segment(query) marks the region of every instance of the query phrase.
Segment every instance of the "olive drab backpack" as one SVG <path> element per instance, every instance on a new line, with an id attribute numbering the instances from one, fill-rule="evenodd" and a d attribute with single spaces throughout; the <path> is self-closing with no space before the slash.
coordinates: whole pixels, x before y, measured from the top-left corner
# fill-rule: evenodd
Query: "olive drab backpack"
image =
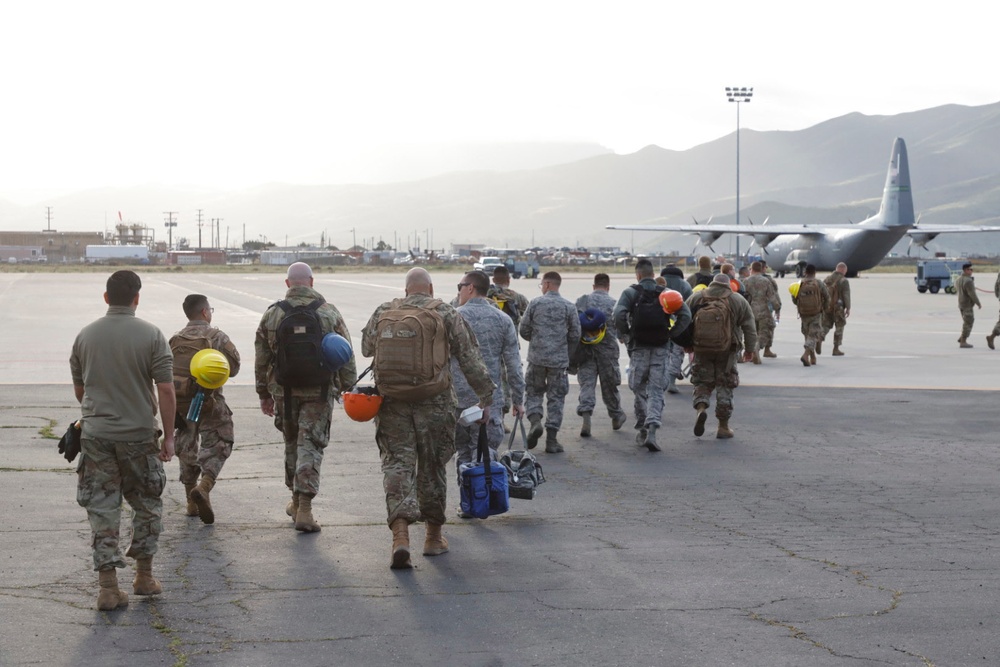
<path id="1" fill-rule="evenodd" d="M 404 304 L 402 299 L 397 299 L 380 315 L 376 325 L 376 350 L 374 362 L 376 385 L 382 395 L 406 402 L 413 402 L 437 395 L 449 389 L 451 385 L 449 336 L 442 316 L 436 310 L 443 302 L 435 298 L 423 306 Z"/>
<path id="2" fill-rule="evenodd" d="M 508 295 L 501 291 L 494 285 L 490 285 L 487 294 L 487 298 L 493 301 L 501 311 L 508 315 L 517 327 L 521 318 L 521 313 L 519 313 L 515 300 Z"/>
<path id="3" fill-rule="evenodd" d="M 631 286 L 638 292 L 638 298 L 631 312 L 630 330 L 632 339 L 635 343 L 648 346 L 664 346 L 670 339 L 669 330 L 671 322 L 668 314 L 664 311 L 659 299 L 659 294 L 665 289 L 657 285 L 657 289 L 647 289 L 639 284 Z"/>
<path id="4" fill-rule="evenodd" d="M 178 405 L 187 405 L 196 394 L 198 387 L 190 371 L 191 360 L 197 352 L 212 347 L 211 340 L 201 332 L 195 333 L 186 333 L 182 331 L 170 338 L 169 345 L 173 355 L 173 382 Z"/>
<path id="5" fill-rule="evenodd" d="M 808 317 L 817 315 L 822 312 L 822 296 L 819 281 L 815 279 L 803 279 L 800 284 L 798 294 L 796 301 L 800 316 Z"/>
<path id="6" fill-rule="evenodd" d="M 703 296 L 693 315 L 693 342 L 695 352 L 701 354 L 718 354 L 729 353 L 732 348 L 732 312 L 729 301 L 729 294 L 719 296 Z"/>
<path id="7" fill-rule="evenodd" d="M 330 373 L 325 364 L 322 352 L 322 341 L 325 334 L 317 309 L 326 302 L 322 299 L 316 299 L 306 305 L 294 306 L 287 300 L 278 301 L 276 305 L 286 313 L 275 329 L 276 350 L 275 375 L 276 383 L 286 388 L 324 387 L 324 393 L 330 382 Z"/>

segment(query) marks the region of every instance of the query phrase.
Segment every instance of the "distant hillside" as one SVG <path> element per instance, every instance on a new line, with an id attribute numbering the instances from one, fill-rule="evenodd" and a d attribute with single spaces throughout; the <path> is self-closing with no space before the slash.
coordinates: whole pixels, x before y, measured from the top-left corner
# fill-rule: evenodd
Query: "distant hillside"
<path id="1" fill-rule="evenodd" d="M 513 247 L 532 245 L 608 245 L 628 247 L 634 242 L 636 250 L 673 249 L 690 252 L 694 237 L 672 234 L 610 232 L 604 225 L 649 222 L 684 223 L 713 216 L 716 222 L 733 222 L 735 215 L 735 133 L 682 152 L 651 146 L 630 155 L 601 154 L 556 165 L 531 169 L 462 171 L 397 183 L 308 186 L 274 184 L 241 191 L 202 191 L 148 187 L 97 190 L 68 195 L 30 210 L 0 206 L 0 228 L 43 228 L 45 205 L 54 205 L 57 226 L 97 230 L 115 222 L 120 209 L 127 219 L 144 221 L 161 234 L 165 210 L 180 212 L 174 235 L 196 240 L 195 211 L 203 208 L 205 218 L 222 218 L 231 244 L 247 239 L 267 238 L 278 243 L 319 242 L 321 233 L 340 246 L 375 237 L 403 245 L 418 234 L 422 246 L 428 233 L 438 249 L 452 242 L 476 242 Z M 797 132 L 741 131 L 741 222 L 843 222 L 862 218 L 877 210 L 893 138 L 900 136 L 907 141 L 915 205 L 922 222 L 1000 224 L 1000 103 L 975 108 L 953 105 L 893 116 L 846 115 Z M 999 234 L 981 237 L 951 236 L 934 241 L 933 249 L 954 252 L 963 250 L 1000 251 Z"/>

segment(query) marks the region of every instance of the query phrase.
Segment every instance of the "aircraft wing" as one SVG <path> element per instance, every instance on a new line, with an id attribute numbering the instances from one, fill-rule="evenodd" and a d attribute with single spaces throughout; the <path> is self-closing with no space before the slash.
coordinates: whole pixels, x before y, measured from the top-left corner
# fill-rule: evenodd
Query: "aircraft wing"
<path id="1" fill-rule="evenodd" d="M 962 225 L 927 225 L 921 224 L 906 231 L 906 235 L 910 238 L 911 245 L 915 244 L 926 249 L 926 244 L 933 240 L 940 234 L 959 233 L 1000 232 L 1000 227 L 994 226 Z"/>
<path id="2" fill-rule="evenodd" d="M 743 234 L 747 235 L 764 234 L 777 236 L 784 235 L 821 235 L 826 230 L 836 228 L 856 228 L 857 225 L 848 224 L 834 225 L 808 225 L 804 224 L 792 225 L 788 224 L 780 225 L 745 225 L 704 223 L 689 225 L 659 225 L 655 224 L 641 225 L 608 225 L 606 229 L 617 230 L 653 231 L 701 234 L 705 233 L 718 235 L 727 234 Z"/>

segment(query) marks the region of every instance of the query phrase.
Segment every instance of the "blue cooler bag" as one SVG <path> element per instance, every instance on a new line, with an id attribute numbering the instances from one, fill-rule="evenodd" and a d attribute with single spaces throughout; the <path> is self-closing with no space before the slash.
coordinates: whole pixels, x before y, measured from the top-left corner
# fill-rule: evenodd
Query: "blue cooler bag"
<path id="1" fill-rule="evenodd" d="M 508 482 L 506 468 L 498 462 L 491 460 L 486 433 L 486 427 L 484 423 L 480 428 L 478 447 L 478 461 L 473 465 L 463 465 L 461 472 L 462 481 L 460 490 L 462 511 L 474 517 L 484 519 L 490 516 L 504 513 L 509 510 Z"/>

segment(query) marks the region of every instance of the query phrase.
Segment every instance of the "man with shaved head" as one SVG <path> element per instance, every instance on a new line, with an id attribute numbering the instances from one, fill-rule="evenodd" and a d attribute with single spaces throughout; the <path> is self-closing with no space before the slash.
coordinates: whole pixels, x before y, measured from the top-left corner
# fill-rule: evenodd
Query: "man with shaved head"
<path id="1" fill-rule="evenodd" d="M 336 333 L 350 342 L 350 334 L 338 309 L 313 288 L 313 275 L 309 264 L 298 262 L 288 267 L 285 283 L 288 289 L 284 300 L 271 305 L 263 315 L 255 337 L 255 380 L 262 413 L 274 419 L 275 426 L 283 433 L 285 445 L 285 483 L 293 495 L 285 510 L 295 523 L 295 529 L 304 532 L 319 532 L 321 527 L 312 515 L 312 499 L 318 494 L 323 453 L 329 439 L 333 404 L 340 392 L 351 387 L 357 380 L 354 356 L 335 373 L 302 374 L 299 369 L 308 359 L 306 355 L 318 353 L 318 346 L 300 343 L 297 337 L 294 347 L 287 342 L 294 336 L 313 336 L 320 341 L 325 334 Z"/>
<path id="2" fill-rule="evenodd" d="M 373 358 L 376 385 L 384 398 L 376 418 L 376 438 L 380 453 L 388 523 L 393 535 L 390 567 L 396 569 L 411 568 L 408 526 L 422 518 L 427 525 L 423 551 L 424 556 L 436 556 L 448 552 L 448 543 L 441 530 L 446 518 L 447 465 L 455 451 L 457 399 L 452 383 L 450 360 L 454 358 L 484 413 L 479 423 L 489 422 L 495 387 L 482 357 L 474 334 L 467 323 L 451 305 L 435 298 L 431 277 L 425 269 L 416 266 L 405 275 L 405 297 L 383 303 L 374 312 L 362 332 L 362 354 Z"/>
<path id="3" fill-rule="evenodd" d="M 834 272 L 823 280 L 830 293 L 830 301 L 823 315 L 823 338 L 816 343 L 816 353 L 821 354 L 821 344 L 830 330 L 834 329 L 832 356 L 843 356 L 842 346 L 844 330 L 850 313 L 851 305 L 850 285 L 846 275 L 848 268 L 845 262 L 837 263 Z"/>

